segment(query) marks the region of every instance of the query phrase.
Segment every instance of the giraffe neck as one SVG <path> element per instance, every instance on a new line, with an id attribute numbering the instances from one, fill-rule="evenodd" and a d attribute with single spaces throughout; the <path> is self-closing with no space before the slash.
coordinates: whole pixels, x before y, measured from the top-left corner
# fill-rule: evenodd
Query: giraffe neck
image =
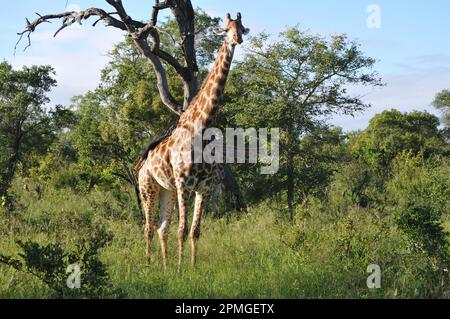
<path id="1" fill-rule="evenodd" d="M 191 106 L 185 114 L 190 124 L 194 124 L 199 125 L 203 128 L 207 127 L 214 118 L 217 113 L 219 100 L 223 94 L 225 85 L 227 80 L 234 53 L 234 46 L 231 46 L 226 40 L 219 52 L 218 56 L 209 74 L 205 80 L 199 92 L 193 102 Z"/>

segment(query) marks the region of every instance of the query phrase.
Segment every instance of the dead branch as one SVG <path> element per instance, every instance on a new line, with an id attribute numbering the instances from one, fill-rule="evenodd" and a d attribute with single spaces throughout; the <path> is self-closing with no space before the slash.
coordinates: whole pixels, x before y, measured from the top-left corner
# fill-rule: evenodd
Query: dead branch
<path id="1" fill-rule="evenodd" d="M 55 14 L 43 15 L 37 14 L 38 18 L 32 22 L 26 19 L 27 26 L 24 31 L 18 33 L 19 37 L 14 49 L 16 53 L 17 47 L 25 35 L 28 39 L 28 43 L 24 50 L 31 46 L 31 34 L 36 31 L 37 27 L 44 23 L 50 23 L 54 20 L 61 20 L 62 24 L 56 31 L 54 35 L 56 37 L 61 31 L 75 23 L 83 24 L 81 22 L 95 16 L 98 18 L 93 24 L 94 28 L 101 21 L 107 26 L 112 26 L 128 33 L 142 53 L 146 56 L 153 66 L 157 76 L 157 85 L 163 102 L 169 109 L 178 114 L 181 114 L 183 107 L 174 99 L 169 90 L 167 79 L 166 71 L 161 63 L 160 59 L 175 69 L 185 82 L 189 77 L 190 73 L 187 67 L 183 66 L 175 57 L 160 48 L 160 42 L 159 33 L 156 25 L 159 11 L 169 8 L 177 5 L 171 0 L 161 2 L 157 0 L 153 8 L 152 17 L 149 23 L 146 24 L 132 19 L 127 13 L 123 5 L 121 0 L 104 0 L 116 10 L 115 12 L 106 12 L 105 10 L 97 8 L 90 8 L 80 12 L 71 11 Z M 148 43 L 151 38 L 151 45 Z"/>
<path id="2" fill-rule="evenodd" d="M 98 21 L 104 20 L 105 25 L 114 27 L 118 28 L 122 30 L 126 30 L 125 24 L 120 21 L 112 16 L 115 13 L 108 13 L 102 9 L 94 8 L 90 8 L 81 12 L 77 12 L 73 11 L 56 14 L 51 14 L 42 16 L 38 13 L 35 14 L 39 17 L 31 23 L 27 18 L 26 21 L 27 25 L 25 30 L 17 34 L 20 36 L 18 42 L 16 43 L 15 50 L 16 51 L 18 45 L 21 41 L 24 35 L 26 34 L 28 39 L 28 45 L 24 48 L 26 49 L 31 46 L 31 40 L 30 36 L 36 29 L 40 24 L 45 23 L 51 23 L 51 20 L 62 19 L 62 26 L 58 29 L 54 35 L 55 38 L 60 31 L 68 27 L 74 23 L 78 23 L 81 24 L 82 20 L 86 20 L 93 16 L 98 16 L 99 20 L 93 24 L 96 25 Z"/>

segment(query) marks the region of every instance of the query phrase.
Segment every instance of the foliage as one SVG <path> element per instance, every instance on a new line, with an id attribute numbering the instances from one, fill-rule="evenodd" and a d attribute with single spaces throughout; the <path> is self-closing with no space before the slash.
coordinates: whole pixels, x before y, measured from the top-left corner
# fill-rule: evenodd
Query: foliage
<path id="1" fill-rule="evenodd" d="M 218 17 L 213 17 L 209 15 L 203 10 L 200 8 L 195 9 L 195 21 L 194 21 L 196 33 L 195 42 L 199 70 L 204 72 L 207 67 L 215 60 L 215 54 L 217 50 L 223 42 L 223 38 L 213 32 L 213 29 L 221 26 L 222 19 Z M 176 35 L 180 31 L 174 19 L 169 18 L 161 24 L 161 44 L 162 48 L 180 60 L 182 60 L 181 54 L 182 50 L 179 43 L 175 41 L 173 35 Z"/>
<path id="2" fill-rule="evenodd" d="M 146 142 L 178 120 L 162 103 L 156 87 L 154 72 L 130 39 L 126 39 L 110 52 L 110 62 L 102 71 L 100 85 L 93 91 L 73 98 L 71 106 L 45 109 L 46 95 L 54 83 L 51 67 L 34 67 L 15 72 L 6 62 L 0 65 L 0 104 L 0 174 L 3 187 L 0 197 L 0 259 L 6 265 L 0 265 L 0 297 L 41 298 L 108 298 L 112 297 L 169 298 L 449 298 L 450 292 L 448 279 L 450 218 L 449 151 L 448 129 L 440 130 L 438 118 L 426 112 L 401 113 L 395 109 L 376 115 L 364 131 L 344 133 L 341 129 L 326 125 L 330 116 L 341 113 L 353 115 L 370 107 L 347 89 L 357 85 L 379 86 L 381 82 L 373 68 L 375 61 L 361 53 L 359 46 L 344 35 L 325 37 L 303 33 L 297 28 L 289 28 L 275 40 L 264 33 L 254 37 L 231 72 L 218 125 L 223 127 L 281 128 L 280 171 L 272 176 L 261 176 L 258 164 L 237 166 L 238 177 L 250 207 L 247 215 L 204 218 L 200 243 L 198 267 L 179 274 L 162 271 L 159 253 L 149 262 L 144 253 L 143 229 L 136 203 L 136 178 L 132 168 Z M 210 31 L 222 21 L 198 9 L 196 22 L 200 74 L 205 75 L 222 40 Z M 180 48 L 169 35 L 177 32 L 176 21 L 169 19 L 160 25 L 161 45 L 164 50 L 176 55 Z M 367 290 L 366 271 L 368 264 L 378 264 L 382 270 L 382 289 Z M 82 272 L 82 290 L 68 290 L 66 268 L 73 263 L 80 264 Z M 172 68 L 168 67 L 169 84 L 176 99 L 183 100 L 182 83 Z M 447 112 L 447 91 L 437 95 L 434 105 Z M 26 185 L 43 182 L 42 194 L 36 194 Z M 171 231 L 169 251 L 176 251 L 175 231 Z M 26 118 L 16 131 L 8 129 L 22 117 Z M 170 268 L 174 270 L 176 261 L 172 258 Z M 13 195 L 15 207 L 8 203 Z"/>
<path id="3" fill-rule="evenodd" d="M 392 163 L 404 152 L 409 152 L 414 155 L 422 154 L 426 159 L 438 155 L 446 156 L 449 151 L 449 145 L 445 137 L 445 132 L 439 129 L 439 120 L 434 116 L 425 112 L 402 113 L 396 110 L 390 110 L 374 116 L 371 120 L 367 129 L 362 132 L 349 134 L 347 157 L 340 166 L 339 171 L 334 177 L 334 189 L 341 191 L 343 196 L 348 198 L 352 203 L 360 206 L 377 205 L 381 210 L 385 208 L 387 199 L 385 190 L 386 184 L 392 177 Z"/>
<path id="4" fill-rule="evenodd" d="M 92 230 L 89 238 L 84 238 L 78 242 L 76 251 L 66 251 L 57 243 L 42 245 L 36 242 L 30 241 L 25 242 L 16 241 L 22 252 L 18 254 L 21 260 L 6 256 L 0 254 L 0 262 L 12 267 L 17 270 L 26 272 L 36 277 L 53 290 L 56 298 L 94 298 L 117 297 L 121 296 L 120 290 L 113 288 L 110 282 L 109 276 L 105 266 L 98 258 L 99 250 L 105 247 L 112 239 L 112 235 L 106 232 L 104 228 L 98 227 Z M 82 271 L 81 288 L 70 289 L 67 284 L 68 275 L 66 271 L 68 266 L 76 263 Z"/>
<path id="5" fill-rule="evenodd" d="M 409 246 L 412 251 L 426 255 L 426 262 L 417 276 L 424 276 L 431 285 L 426 289 L 425 294 L 430 297 L 442 295 L 442 290 L 448 289 L 450 283 L 448 276 L 448 267 L 450 260 L 448 236 L 448 231 L 444 227 L 443 222 L 450 210 L 450 185 L 448 177 L 450 173 L 450 162 L 443 158 L 433 158 L 426 161 L 421 154 L 414 156 L 409 153 L 403 153 L 395 160 L 393 177 L 387 184 L 388 196 L 391 202 L 390 208 L 394 213 L 396 223 L 400 229 L 406 233 L 409 239 Z"/>
<path id="6" fill-rule="evenodd" d="M 434 154 L 446 154 L 449 150 L 446 142 L 445 137 L 439 129 L 439 119 L 430 113 L 420 112 L 402 113 L 396 110 L 385 111 L 371 119 L 368 128 L 356 138 L 352 147 L 354 152 L 370 165 L 386 170 L 397 155 L 404 151 L 410 151 L 416 154 L 423 152 L 424 156 L 428 157 Z"/>
<path id="7" fill-rule="evenodd" d="M 434 283 L 425 276 L 419 275 L 421 270 L 426 270 L 427 261 L 424 255 L 409 250 L 408 237 L 396 227 L 389 216 L 380 219 L 373 208 L 350 207 L 340 215 L 334 215 L 334 207 L 322 204 L 319 200 L 310 200 L 293 224 L 282 218 L 269 202 L 252 206 L 251 213 L 237 218 L 205 219 L 199 244 L 199 262 L 196 269 L 191 269 L 186 259 L 186 270 L 179 275 L 176 271 L 176 257 L 171 253 L 169 272 L 163 271 L 157 242 L 153 244 L 154 257 L 150 263 L 146 260 L 142 225 L 131 221 L 127 218 L 116 218 L 117 200 L 108 193 L 95 191 L 84 196 L 66 191 L 51 191 L 43 202 L 35 202 L 28 195 L 23 195 L 25 209 L 19 221 L 0 216 L 0 250 L 11 255 L 17 255 L 14 240 L 20 239 L 38 241 L 42 243 L 59 241 L 63 247 L 73 247 L 80 239 L 88 235 L 92 228 L 87 220 L 95 218 L 95 223 L 105 225 L 115 237 L 108 246 L 102 249 L 99 258 L 107 268 L 111 284 L 122 291 L 125 296 L 132 298 L 408 298 L 427 297 L 426 292 Z M 42 288 L 40 280 L 28 276 L 26 272 L 16 272 L 0 265 L 0 297 L 45 298 L 54 297 L 53 291 Z M 370 290 L 366 287 L 367 266 L 373 263 L 380 265 L 382 272 L 382 289 Z M 176 252 L 176 225 L 171 225 L 171 235 L 169 241 L 169 251 Z M 450 292 L 447 287 L 433 297 L 448 298 Z M 13 233 L 9 235 L 3 231 L 5 226 Z M 125 205 L 122 210 L 131 213 L 130 208 Z M 52 213 L 43 214 L 50 206 Z M 106 207 L 105 202 L 113 207 Z"/>
<path id="8" fill-rule="evenodd" d="M 246 48 L 246 54 L 242 62 L 238 63 L 233 71 L 227 96 L 224 117 L 228 120 L 227 125 L 234 127 L 254 127 L 281 128 L 280 172 L 274 176 L 272 182 L 279 187 L 270 187 L 271 195 L 287 191 L 287 200 L 292 218 L 295 203 L 303 201 L 310 190 L 321 188 L 330 176 L 318 167 L 319 163 L 329 162 L 330 154 L 316 154 L 312 156 L 315 160 L 311 163 L 310 145 L 315 144 L 328 144 L 324 141 L 329 138 L 336 147 L 340 142 L 338 137 L 343 135 L 333 130 L 328 131 L 323 119 L 335 113 L 353 114 L 370 107 L 357 97 L 353 96 L 347 92 L 348 85 L 359 85 L 376 86 L 381 84 L 376 72 L 370 71 L 376 61 L 363 55 L 357 44 L 351 41 L 344 35 L 337 35 L 326 38 L 301 32 L 298 28 L 291 28 L 279 34 L 277 41 L 270 41 L 269 35 L 261 34 L 251 39 Z M 317 188 L 310 181 L 317 181 Z M 240 83 L 245 83 L 244 89 Z"/>
<path id="9" fill-rule="evenodd" d="M 443 122 L 447 127 L 447 129 L 450 125 L 450 91 L 448 90 L 443 90 L 437 94 L 433 102 L 433 105 L 442 112 L 443 116 Z"/>
<path id="10" fill-rule="evenodd" d="M 344 199 L 348 199 L 351 204 L 363 207 L 367 207 L 369 203 L 374 202 L 376 198 L 373 187 L 374 183 L 373 181 L 375 174 L 374 170 L 363 161 L 356 159 L 349 162 L 342 164 L 337 173 L 333 177 L 332 192 L 340 192 L 336 195 Z"/>
<path id="11" fill-rule="evenodd" d="M 18 165 L 22 164 L 24 170 L 32 165 L 32 159 L 35 154 L 43 154 L 51 142 L 57 129 L 56 122 L 49 113 L 45 111 L 44 106 L 49 100 L 46 95 L 57 82 L 52 78 L 54 71 L 50 66 L 41 66 L 25 67 L 21 70 L 15 70 L 6 62 L 1 62 L 0 67 L 0 196 L 4 196 L 8 199 L 7 191 L 17 170 Z M 53 115 L 59 115 L 56 111 Z"/>
<path id="12" fill-rule="evenodd" d="M 450 162 L 446 159 L 440 158 L 428 160 L 424 160 L 423 155 L 413 156 L 407 153 L 403 153 L 395 160 L 394 174 L 387 186 L 388 193 L 393 202 L 393 206 L 397 214 L 397 222 L 400 228 L 406 232 L 410 237 L 414 244 L 415 248 L 432 256 L 438 257 L 445 261 L 448 259 L 447 235 L 442 226 L 442 217 L 450 211 L 450 184 L 448 178 L 450 171 Z"/>

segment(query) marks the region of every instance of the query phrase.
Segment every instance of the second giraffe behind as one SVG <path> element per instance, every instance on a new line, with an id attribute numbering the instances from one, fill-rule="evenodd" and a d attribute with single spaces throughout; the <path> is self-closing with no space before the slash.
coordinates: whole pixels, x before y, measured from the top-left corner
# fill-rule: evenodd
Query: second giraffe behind
<path id="1" fill-rule="evenodd" d="M 207 128 L 218 113 L 219 107 L 218 103 L 223 93 L 233 58 L 235 47 L 243 42 L 243 35 L 249 34 L 249 29 L 245 28 L 242 23 L 241 14 L 238 12 L 236 20 L 231 19 L 231 15 L 227 14 L 226 29 L 220 31 L 226 37 L 211 71 L 205 80 L 199 92 L 190 104 L 186 112 L 182 114 L 177 126 L 171 135 L 164 139 L 140 161 L 136 167 L 139 177 L 139 188 L 146 219 L 145 230 L 145 236 L 147 240 L 147 256 L 151 256 L 151 244 L 155 229 L 155 217 L 158 202 L 161 216 L 157 231 L 160 239 L 164 270 L 168 265 L 168 249 L 167 245 L 170 221 L 174 212 L 176 200 L 178 200 L 179 214 L 179 224 L 177 236 L 178 244 L 178 270 L 181 270 L 184 243 L 189 235 L 191 243 L 191 263 L 195 266 L 196 258 L 196 243 L 199 237 L 204 200 L 210 198 L 210 193 L 216 181 L 219 169 L 219 164 L 193 163 L 189 146 L 193 145 L 195 132 L 199 129 L 203 130 Z M 195 191 L 195 205 L 191 229 L 188 234 L 187 216 L 188 202 L 189 195 Z"/>

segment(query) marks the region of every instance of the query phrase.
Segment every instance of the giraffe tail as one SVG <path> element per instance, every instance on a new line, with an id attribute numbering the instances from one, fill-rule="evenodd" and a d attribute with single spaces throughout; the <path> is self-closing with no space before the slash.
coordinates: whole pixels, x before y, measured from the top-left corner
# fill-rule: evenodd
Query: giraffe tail
<path id="1" fill-rule="evenodd" d="M 137 164 L 135 165 L 134 170 L 137 172 L 139 172 L 143 166 L 146 160 L 146 158 L 144 159 L 145 158 L 141 158 Z"/>

